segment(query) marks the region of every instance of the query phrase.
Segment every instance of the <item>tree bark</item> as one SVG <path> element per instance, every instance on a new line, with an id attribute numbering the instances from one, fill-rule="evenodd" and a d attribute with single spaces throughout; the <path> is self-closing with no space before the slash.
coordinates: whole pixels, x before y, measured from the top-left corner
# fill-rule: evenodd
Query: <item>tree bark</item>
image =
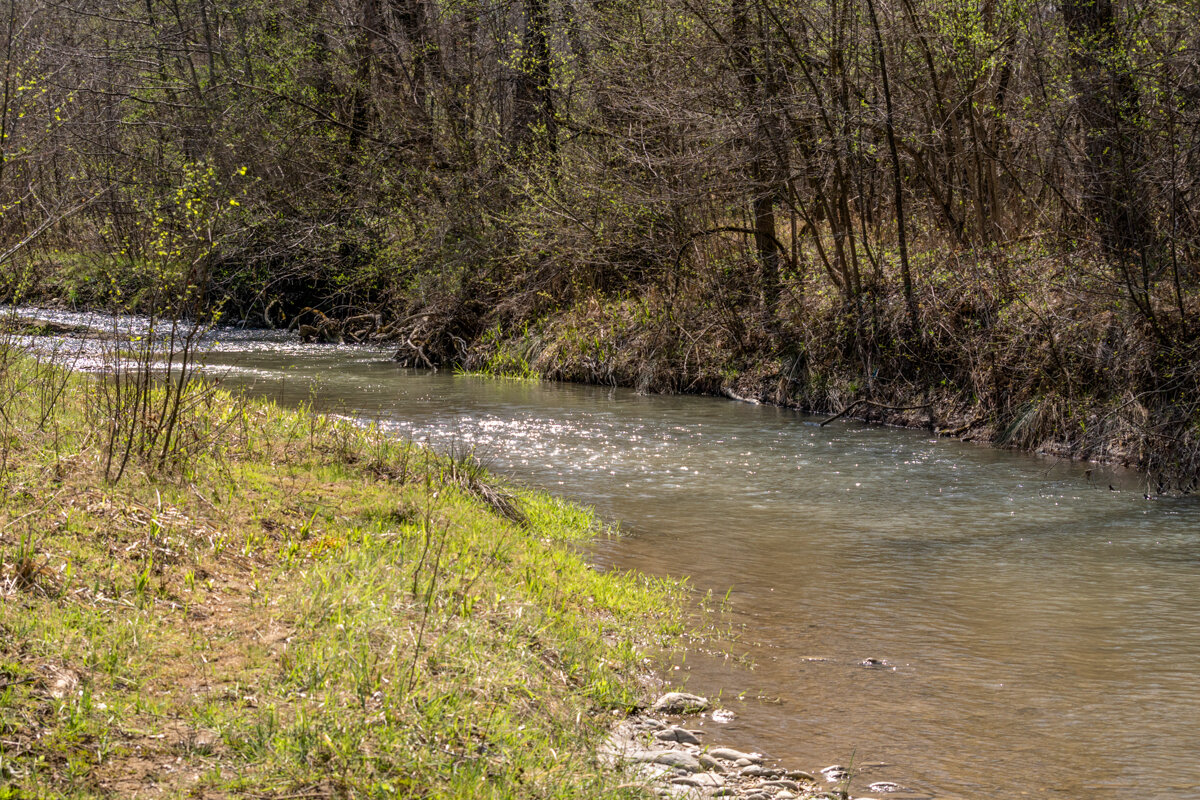
<path id="1" fill-rule="evenodd" d="M 897 237 L 903 288 L 908 313 L 910 330 L 916 332 L 918 317 L 916 301 L 914 295 L 908 253 L 902 175 L 895 136 L 893 106 L 886 60 L 880 28 L 874 0 L 866 0 L 874 36 L 876 50 L 878 54 L 882 85 L 885 101 L 886 136 L 892 165 L 892 170 Z"/>
<path id="2" fill-rule="evenodd" d="M 1072 82 L 1085 143 L 1086 162 L 1082 181 L 1085 188 L 1084 207 L 1089 217 L 1097 222 L 1104 252 L 1114 262 L 1135 306 L 1153 323 L 1154 315 L 1149 294 L 1150 280 L 1147 249 L 1149 245 L 1147 220 L 1140 204 L 1139 175 L 1144 150 L 1136 119 L 1139 97 L 1128 55 L 1119 43 L 1114 4 L 1109 0 L 1064 0 L 1063 7 L 1064 22 L 1071 39 Z M 1141 264 L 1141 275 L 1134 275 L 1133 263 Z"/>
<path id="3" fill-rule="evenodd" d="M 546 0 L 524 0 L 525 23 L 520 64 L 515 83 L 512 141 L 517 149 L 538 149 L 550 154 L 557 153 L 558 141 L 557 124 L 553 94 L 551 54 L 549 39 L 549 15 Z"/>

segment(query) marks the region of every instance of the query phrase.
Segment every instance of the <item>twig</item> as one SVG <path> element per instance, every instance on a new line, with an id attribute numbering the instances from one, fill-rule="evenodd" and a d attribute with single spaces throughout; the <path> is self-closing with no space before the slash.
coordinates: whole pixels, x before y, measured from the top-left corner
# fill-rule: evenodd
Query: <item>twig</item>
<path id="1" fill-rule="evenodd" d="M 821 422 L 818 426 L 822 427 L 847 415 L 854 409 L 860 405 L 869 405 L 883 410 L 898 411 L 917 410 L 930 408 L 931 404 L 927 403 L 910 406 L 891 406 L 864 399 L 860 399 L 852 402 L 843 410 L 837 414 Z"/>

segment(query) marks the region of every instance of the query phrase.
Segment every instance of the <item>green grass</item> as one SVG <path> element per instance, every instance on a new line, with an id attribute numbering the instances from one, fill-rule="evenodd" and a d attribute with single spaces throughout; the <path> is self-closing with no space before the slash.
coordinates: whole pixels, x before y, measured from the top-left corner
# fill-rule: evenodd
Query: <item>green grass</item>
<path id="1" fill-rule="evenodd" d="M 0 797 L 122 797 L 151 790 L 166 796 L 532 798 L 633 796 L 595 762 L 594 749 L 612 717 L 638 705 L 647 656 L 681 634 L 682 587 L 639 575 L 596 571 L 580 554 L 579 543 L 610 532 L 587 511 L 543 494 L 506 486 L 468 458 L 450 459 L 351 424 L 204 389 L 189 404 L 180 439 L 186 456 L 161 465 L 139 460 L 116 485 L 103 482 L 104 440 L 96 431 L 96 381 L 5 352 L 0 363 L 0 729 Z M 66 389 L 48 411 L 37 393 L 10 390 L 58 375 Z"/>

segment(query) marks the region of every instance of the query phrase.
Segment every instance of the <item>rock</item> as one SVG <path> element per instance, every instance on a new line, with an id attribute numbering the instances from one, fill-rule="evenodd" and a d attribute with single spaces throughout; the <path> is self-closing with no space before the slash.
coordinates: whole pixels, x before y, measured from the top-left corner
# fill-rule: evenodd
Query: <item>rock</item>
<path id="1" fill-rule="evenodd" d="M 707 751 L 708 755 L 722 760 L 737 762 L 744 759 L 747 763 L 743 766 L 762 762 L 762 756 L 758 754 L 748 753 L 725 747 L 717 747 Z"/>
<path id="2" fill-rule="evenodd" d="M 725 780 L 719 775 L 708 773 L 698 773 L 698 774 L 679 777 L 672 780 L 672 784 L 702 788 L 719 788 L 725 786 Z"/>
<path id="3" fill-rule="evenodd" d="M 726 786 L 718 789 L 712 793 L 712 797 L 723 797 L 734 796 L 738 793 L 733 788 Z"/>
<path id="4" fill-rule="evenodd" d="M 735 761 L 734 764 L 735 767 L 745 767 L 750 766 L 756 763 L 755 761 L 748 758 L 740 758 Z"/>
<path id="5" fill-rule="evenodd" d="M 713 772 L 721 773 L 725 772 L 725 769 L 717 760 L 706 754 L 701 753 L 697 755 L 697 759 L 704 769 Z"/>
<path id="6" fill-rule="evenodd" d="M 777 770 L 767 768 L 757 764 L 753 764 L 740 770 L 740 775 L 748 777 L 753 777 L 774 778 L 779 774 Z"/>
<path id="7" fill-rule="evenodd" d="M 671 778 L 686 774 L 686 771 L 680 771 L 664 765 L 650 764 L 642 764 L 638 771 L 643 783 L 648 785 L 653 784 L 657 785 L 663 783 Z"/>
<path id="8" fill-rule="evenodd" d="M 775 800 L 794 800 L 799 796 L 787 790 L 779 791 L 775 796 Z"/>
<path id="9" fill-rule="evenodd" d="M 905 787 L 896 783 L 888 781 L 881 781 L 873 783 L 868 786 L 868 790 L 874 792 L 887 793 L 905 791 Z"/>
<path id="10" fill-rule="evenodd" d="M 816 782 L 816 778 L 810 773 L 800 770 L 789 770 L 784 773 L 786 777 L 793 780 L 809 782 L 811 783 Z"/>
<path id="11" fill-rule="evenodd" d="M 825 767 L 819 771 L 827 782 L 836 783 L 846 780 L 850 777 L 849 771 L 841 765 L 834 765 Z"/>
<path id="12" fill-rule="evenodd" d="M 212 755 L 215 751 L 220 741 L 219 737 L 212 733 L 203 731 L 198 731 L 184 739 L 185 746 L 193 752 L 199 755 Z"/>
<path id="13" fill-rule="evenodd" d="M 702 770 L 701 764 L 694 756 L 679 750 L 663 750 L 661 751 L 643 751 L 631 754 L 627 757 L 631 760 L 674 767 L 694 773 Z"/>
<path id="14" fill-rule="evenodd" d="M 621 758 L 643 750 L 644 746 L 636 740 L 636 729 L 627 723 L 621 723 L 613 728 L 604 744 L 599 749 L 600 756 L 608 758 Z"/>
<path id="15" fill-rule="evenodd" d="M 685 744 L 700 744 L 700 740 L 695 732 L 679 727 L 671 727 L 659 731 L 654 734 L 655 738 L 661 741 L 673 741 Z"/>
<path id="16" fill-rule="evenodd" d="M 713 721 L 722 724 L 727 724 L 736 718 L 736 714 L 733 712 L 726 709 L 718 709 L 713 711 L 712 716 Z"/>
<path id="17" fill-rule="evenodd" d="M 768 781 L 763 784 L 764 787 L 776 787 L 789 790 L 799 790 L 799 786 L 795 781 L 784 779 L 776 779 Z"/>
<path id="18" fill-rule="evenodd" d="M 673 692 L 662 695 L 653 705 L 652 710 L 660 713 L 675 714 L 683 714 L 701 712 L 709 708 L 709 701 L 705 698 L 692 694 L 680 692 Z"/>
<path id="19" fill-rule="evenodd" d="M 744 796 L 744 800 L 770 800 L 771 796 L 765 792 L 760 791 Z"/>
<path id="20" fill-rule="evenodd" d="M 47 693 L 52 697 L 56 699 L 63 699 L 69 695 L 73 694 L 79 682 L 78 676 L 72 671 L 68 669 L 62 669 L 50 668 L 54 679 L 50 684 Z"/>

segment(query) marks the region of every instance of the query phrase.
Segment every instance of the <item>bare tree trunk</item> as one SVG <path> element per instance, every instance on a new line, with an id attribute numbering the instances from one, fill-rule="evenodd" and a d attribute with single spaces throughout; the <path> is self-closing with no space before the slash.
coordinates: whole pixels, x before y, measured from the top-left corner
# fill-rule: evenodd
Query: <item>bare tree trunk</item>
<path id="1" fill-rule="evenodd" d="M 549 36 L 550 23 L 547 0 L 524 0 L 525 24 L 520 63 L 515 81 L 514 112 L 512 141 L 517 149 L 534 147 L 552 155 L 557 152 L 558 142 L 557 123 L 552 84 L 552 69 Z"/>
<path id="2" fill-rule="evenodd" d="M 354 85 L 351 98 L 351 121 L 347 146 L 347 161 L 351 163 L 357 154 L 368 122 L 371 93 L 371 78 L 374 59 L 374 42 L 378 34 L 380 21 L 377 0 L 362 0 L 360 28 L 355 49 L 357 60 Z"/>
<path id="3" fill-rule="evenodd" d="M 917 307 L 914 295 L 908 254 L 902 176 L 901 168 L 895 138 L 893 106 L 886 60 L 878 17 L 876 12 L 874 0 L 866 0 L 873 30 L 880 68 L 882 88 L 884 93 L 886 114 L 886 134 L 892 165 L 894 200 L 898 247 L 900 259 L 903 289 L 908 312 L 910 330 L 917 331 Z"/>
<path id="4" fill-rule="evenodd" d="M 747 0 L 735 0 L 731 3 L 732 55 L 746 106 L 755 114 L 754 132 L 749 138 L 751 180 L 752 184 L 751 208 L 755 233 L 755 245 L 761 273 L 760 282 L 764 305 L 768 312 L 773 314 L 777 304 L 779 288 L 779 252 L 776 241 L 775 183 L 772 179 L 770 144 L 767 117 L 770 113 L 761 95 L 762 79 L 755 65 L 750 37 Z"/>
<path id="5" fill-rule="evenodd" d="M 1138 177 L 1144 150 L 1135 118 L 1140 102 L 1128 55 L 1119 44 L 1115 11 L 1111 0 L 1064 0 L 1063 17 L 1071 40 L 1072 82 L 1086 146 L 1085 187 L 1084 205 L 1089 217 L 1099 222 L 1101 239 L 1106 255 L 1113 260 L 1136 308 L 1157 329 L 1150 291 L 1148 222 L 1142 209 Z M 1141 265 L 1140 275 L 1134 275 L 1134 261 Z"/>

